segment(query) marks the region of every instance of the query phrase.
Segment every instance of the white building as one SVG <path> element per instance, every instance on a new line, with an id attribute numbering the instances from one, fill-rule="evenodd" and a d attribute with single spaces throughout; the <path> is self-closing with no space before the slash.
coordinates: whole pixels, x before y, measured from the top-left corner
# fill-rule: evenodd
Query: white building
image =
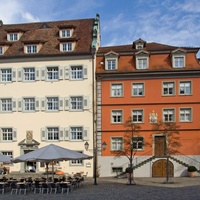
<path id="1" fill-rule="evenodd" d="M 0 151 L 5 155 L 16 157 L 38 148 L 45 146 L 51 143 L 87 154 L 93 154 L 85 151 L 84 146 L 85 141 L 89 142 L 91 149 L 93 142 L 93 89 L 95 68 L 94 64 L 95 60 L 92 55 L 92 48 L 98 49 L 100 44 L 99 27 L 99 16 L 93 19 L 70 20 L 64 21 L 47 22 L 7 25 L 0 23 Z M 55 167 L 67 173 L 88 172 L 88 176 L 92 176 L 93 170 L 93 160 L 86 160 L 84 161 L 67 161 L 57 163 Z M 9 166 L 11 171 L 17 171 L 24 172 L 28 165 L 35 165 L 37 171 L 45 171 L 44 163 L 20 163 Z"/>

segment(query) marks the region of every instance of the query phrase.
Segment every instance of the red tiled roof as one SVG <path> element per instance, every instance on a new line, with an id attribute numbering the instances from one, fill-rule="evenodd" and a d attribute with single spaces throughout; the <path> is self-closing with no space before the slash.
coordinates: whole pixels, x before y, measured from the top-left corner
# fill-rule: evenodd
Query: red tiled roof
<path id="1" fill-rule="evenodd" d="M 66 55 L 71 54 L 69 55 L 80 54 L 90 54 L 90 50 L 92 42 L 92 32 L 93 26 L 95 19 L 82 19 L 78 20 L 68 20 L 62 21 L 42 22 L 34 23 L 20 24 L 4 25 L 0 26 L 0 44 L 11 45 L 7 50 L 4 55 L 0 56 L 0 58 L 14 57 L 21 56 L 30 56 L 30 54 L 25 54 L 23 49 L 25 43 L 30 43 L 39 42 L 43 43 L 42 47 L 39 52 L 40 53 L 35 54 L 31 54 L 31 56 L 52 55 L 50 56 L 57 55 Z M 59 27 L 70 27 L 74 29 L 72 37 L 76 44 L 74 52 L 60 52 L 59 47 L 60 42 L 59 33 Z M 23 33 L 19 41 L 11 42 L 7 41 L 7 33 L 12 33 L 10 32 L 16 33 L 14 32 L 19 32 Z"/>

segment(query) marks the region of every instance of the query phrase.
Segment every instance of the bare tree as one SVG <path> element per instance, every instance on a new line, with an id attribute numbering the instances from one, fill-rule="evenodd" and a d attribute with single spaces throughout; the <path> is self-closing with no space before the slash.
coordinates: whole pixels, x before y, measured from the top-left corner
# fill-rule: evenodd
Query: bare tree
<path id="1" fill-rule="evenodd" d="M 166 180 L 167 184 L 169 181 L 169 177 L 170 173 L 169 168 L 169 156 L 172 155 L 176 155 L 174 154 L 178 153 L 178 148 L 181 146 L 179 134 L 179 130 L 180 126 L 179 126 L 174 122 L 166 122 L 160 121 L 151 125 L 153 125 L 152 131 L 153 129 L 153 134 L 159 134 L 165 136 L 164 157 L 165 156 L 167 157 L 166 172 Z"/>
<path id="2" fill-rule="evenodd" d="M 137 148 L 134 147 L 134 143 L 137 143 L 138 135 L 139 137 L 139 132 L 141 128 L 137 123 L 133 123 L 132 119 L 130 116 L 129 118 L 125 123 L 124 128 L 125 126 L 125 131 L 123 141 L 124 144 L 121 150 L 111 152 L 116 156 L 125 156 L 128 158 L 129 162 L 129 168 L 127 169 L 127 173 L 129 173 L 129 183 L 130 185 L 135 184 L 133 176 L 133 159 L 135 155 L 137 152 Z"/>

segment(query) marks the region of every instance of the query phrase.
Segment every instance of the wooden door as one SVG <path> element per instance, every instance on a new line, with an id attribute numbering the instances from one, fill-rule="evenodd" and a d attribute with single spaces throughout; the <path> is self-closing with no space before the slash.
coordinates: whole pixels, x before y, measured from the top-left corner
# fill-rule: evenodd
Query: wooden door
<path id="1" fill-rule="evenodd" d="M 152 171 L 152 177 L 166 177 L 167 171 L 166 169 L 167 165 L 167 160 L 165 159 L 160 159 L 162 160 L 157 160 L 154 164 L 153 162 Z M 174 167 L 172 162 L 170 160 L 169 163 L 169 176 L 172 177 L 174 176 Z"/>
<path id="2" fill-rule="evenodd" d="M 154 147 L 155 145 L 154 151 L 154 155 L 157 156 L 163 156 L 165 155 L 166 145 L 165 136 L 155 136 L 154 141 Z"/>

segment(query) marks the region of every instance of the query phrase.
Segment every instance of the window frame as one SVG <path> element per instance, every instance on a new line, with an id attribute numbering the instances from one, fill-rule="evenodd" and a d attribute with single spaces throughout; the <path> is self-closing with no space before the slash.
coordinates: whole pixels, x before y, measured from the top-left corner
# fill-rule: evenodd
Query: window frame
<path id="1" fill-rule="evenodd" d="M 2 68 L 1 71 L 1 82 L 6 83 L 11 83 L 13 80 L 13 73 L 12 68 Z"/>
<path id="2" fill-rule="evenodd" d="M 13 136 L 14 138 L 13 133 L 13 128 L 7 127 L 4 128 L 3 126 L 1 129 L 1 137 L 3 142 L 13 142 Z"/>
<path id="3" fill-rule="evenodd" d="M 138 109 L 140 108 L 136 109 L 132 109 L 131 114 L 132 118 L 132 122 L 135 123 L 144 123 L 144 109 Z M 137 110 L 137 114 L 138 115 L 135 115 L 137 118 L 138 119 L 134 121 L 134 111 L 135 113 Z M 138 114 L 140 111 L 141 113 L 141 115 Z M 140 119 L 141 117 L 141 121 Z"/>
<path id="4" fill-rule="evenodd" d="M 179 108 L 179 122 L 192 122 L 192 108 L 187 108 L 189 107 L 185 108 Z M 189 120 L 187 120 L 188 116 L 187 118 L 187 112 L 186 114 L 187 109 L 189 112 Z M 180 115 L 182 115 L 181 111 L 184 111 L 183 116 L 184 114 L 184 118 L 182 121 L 182 116 Z"/>
<path id="5" fill-rule="evenodd" d="M 4 49 L 3 46 L 0 46 L 0 55 L 3 55 L 4 54 L 4 50 L 3 52 Z"/>
<path id="6" fill-rule="evenodd" d="M 34 54 L 38 53 L 38 45 L 36 44 L 30 44 L 26 45 L 26 53 L 29 54 Z"/>
<path id="7" fill-rule="evenodd" d="M 35 67 L 25 67 L 27 68 L 23 68 L 23 81 L 27 82 L 31 81 L 35 81 L 36 79 L 36 71 Z"/>
<path id="8" fill-rule="evenodd" d="M 144 90 L 145 84 L 141 82 L 142 83 L 138 82 L 134 82 L 133 84 L 132 82 L 132 96 L 135 97 L 140 97 L 145 96 L 145 88 Z M 142 85 L 142 93 L 140 96 L 139 92 L 140 94 L 139 90 L 140 92 L 140 88 L 136 87 L 138 88 L 134 88 L 134 85 Z M 134 90 L 136 89 L 138 91 L 136 93 L 138 94 L 134 94 Z"/>
<path id="9" fill-rule="evenodd" d="M 115 110 L 111 110 L 111 123 L 114 124 L 119 124 L 123 123 L 123 110 L 118 109 L 118 111 L 116 108 Z M 115 117 L 115 121 L 114 119 Z"/>
<path id="10" fill-rule="evenodd" d="M 111 92 L 110 90 L 110 97 L 123 97 L 123 90 L 124 92 L 123 87 L 123 83 L 111 83 L 110 88 Z M 119 86 L 122 88 L 113 88 L 113 86 Z"/>
<path id="11" fill-rule="evenodd" d="M 124 147 L 123 141 L 124 143 L 123 137 L 118 136 L 120 137 L 114 136 L 112 137 L 111 138 L 111 151 L 122 151 Z"/>
<path id="12" fill-rule="evenodd" d="M 173 96 L 177 93 L 176 92 L 175 89 L 176 91 L 176 86 L 174 81 L 169 81 L 165 82 L 166 81 L 162 82 L 162 95 L 165 96 Z M 172 93 L 171 95 L 170 92 L 171 87 L 169 87 L 169 84 L 173 84 Z M 165 91 L 165 88 L 167 89 L 167 93 L 165 93 L 164 89 Z M 168 84 L 167 87 L 165 87 L 165 83 L 166 84 Z"/>
<path id="13" fill-rule="evenodd" d="M 83 96 L 70 96 L 70 110 L 73 111 L 82 111 L 84 108 L 84 100 Z"/>
<path id="14" fill-rule="evenodd" d="M 132 141 L 132 147 L 134 151 L 143 151 L 144 149 L 144 137 L 142 136 L 133 136 Z M 135 146 L 137 148 L 134 148 L 134 144 Z M 139 146 L 142 146 L 140 149 Z M 137 141 L 135 140 L 133 139 L 137 139 Z M 143 140 L 140 140 L 141 139 Z"/>
<path id="15" fill-rule="evenodd" d="M 85 161 L 78 159 L 80 160 L 70 160 L 70 166 L 83 166 L 84 162 Z M 83 153 L 83 151 L 82 151 L 78 151 L 76 152 Z"/>
<path id="16" fill-rule="evenodd" d="M 107 53 L 105 56 L 105 70 L 114 71 L 118 69 L 118 60 L 119 54 L 116 53 L 111 51 L 112 52 Z"/>
<path id="17" fill-rule="evenodd" d="M 1 151 L 2 154 L 11 158 L 13 158 L 13 151 Z"/>
<path id="18" fill-rule="evenodd" d="M 34 112 L 36 109 L 36 99 L 33 97 L 24 97 L 23 100 L 23 111 L 26 112 Z"/>
<path id="19" fill-rule="evenodd" d="M 175 114 L 175 108 L 163 108 L 162 114 L 163 122 L 175 122 L 176 117 Z M 164 120 L 166 119 L 165 115 L 167 115 L 168 120 Z M 171 119 L 170 121 L 171 116 L 170 115 L 174 116 L 173 117 L 172 121 Z M 169 112 L 169 111 L 173 111 L 171 115 Z M 169 113 L 164 113 L 167 111 Z"/>
<path id="20" fill-rule="evenodd" d="M 1 112 L 12 112 L 13 110 L 13 102 L 12 98 L 2 98 L 0 99 L 1 103 Z M 5 104 L 6 108 L 4 111 L 3 108 Z M 2 102 L 2 100 L 5 100 L 6 102 Z M 7 102 L 8 100 L 10 102 Z"/>
<path id="21" fill-rule="evenodd" d="M 181 81 L 179 81 L 179 91 L 179 95 L 184 95 L 182 96 L 186 95 L 184 96 L 192 95 L 192 81 L 187 80 L 183 81 L 185 80 Z M 189 83 L 190 87 L 189 91 L 191 92 L 187 93 L 186 90 L 187 92 L 187 88 L 184 86 L 184 93 L 181 92 L 181 86 L 180 85 L 183 84 L 183 82 L 185 86 L 185 84 Z"/>
<path id="22" fill-rule="evenodd" d="M 84 70 L 82 65 L 75 65 L 77 66 L 73 65 L 75 66 L 70 66 L 70 80 L 83 80 L 84 73 L 83 69 Z"/>
<path id="23" fill-rule="evenodd" d="M 55 111 L 59 111 L 59 97 L 55 97 L 51 96 L 52 97 L 48 96 L 50 97 L 46 97 L 46 102 L 45 100 L 46 104 L 46 111 L 50 111 L 51 112 Z"/>
<path id="24" fill-rule="evenodd" d="M 61 51 L 64 52 L 72 52 L 73 50 L 73 43 L 71 42 L 65 42 L 61 43 Z"/>
<path id="25" fill-rule="evenodd" d="M 47 136 L 46 137 L 47 139 L 45 140 L 50 141 L 59 141 L 60 139 L 60 132 L 59 127 L 47 127 L 46 129 L 47 133 L 46 134 Z"/>
<path id="26" fill-rule="evenodd" d="M 80 126 L 71 126 L 70 129 L 70 141 L 83 141 L 84 139 L 84 127 Z"/>
<path id="27" fill-rule="evenodd" d="M 46 80 L 49 81 L 58 81 L 59 79 L 59 67 L 57 66 L 47 66 L 46 69 Z"/>
<path id="28" fill-rule="evenodd" d="M 140 51 L 135 54 L 136 60 L 136 69 L 139 70 L 144 70 L 149 69 L 149 53 L 145 51 L 142 50 Z M 144 60 L 146 61 L 146 65 L 144 67 L 144 63 L 142 63 L 142 67 L 140 61 L 144 61 Z"/>
<path id="29" fill-rule="evenodd" d="M 71 29 L 63 29 L 61 30 L 60 31 L 60 37 L 63 38 L 70 38 L 72 34 L 70 33 L 72 32 Z"/>
<path id="30" fill-rule="evenodd" d="M 19 34 L 17 33 L 9 33 L 8 36 L 8 40 L 11 41 L 18 41 L 19 39 Z"/>

